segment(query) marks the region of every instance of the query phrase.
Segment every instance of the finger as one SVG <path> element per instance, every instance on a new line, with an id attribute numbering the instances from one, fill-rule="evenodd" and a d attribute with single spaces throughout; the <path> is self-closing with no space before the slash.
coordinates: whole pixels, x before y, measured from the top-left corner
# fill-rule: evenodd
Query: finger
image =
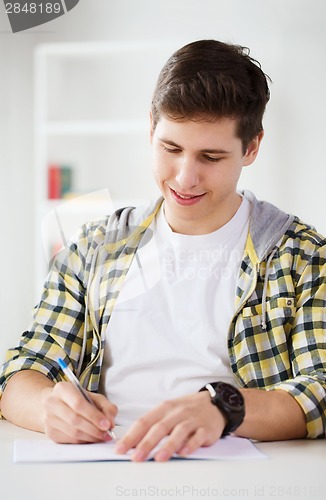
<path id="1" fill-rule="evenodd" d="M 177 452 L 180 456 L 188 456 L 202 446 L 204 446 L 209 440 L 208 431 L 203 428 L 199 428 L 189 437 L 183 445 Z"/>
<path id="2" fill-rule="evenodd" d="M 106 441 L 110 439 L 107 433 L 102 431 L 101 435 L 99 439 L 93 436 L 91 431 L 87 433 L 87 427 L 84 429 L 67 425 L 67 422 L 62 420 L 57 417 L 53 417 L 50 425 L 45 425 L 45 433 L 49 438 L 55 442 L 59 443 L 74 444 L 81 444 L 88 443 L 101 442 Z"/>
<path id="3" fill-rule="evenodd" d="M 177 404 L 172 404 L 168 402 L 164 404 L 164 408 L 169 407 L 170 411 L 160 420 L 154 424 L 152 426 L 141 440 L 136 446 L 135 452 L 131 458 L 135 461 L 143 461 L 148 455 L 161 441 L 165 437 L 171 435 L 169 439 L 165 441 L 164 453 L 162 453 L 162 460 L 164 455 L 172 455 L 176 449 L 180 448 L 184 440 L 195 427 L 189 420 L 185 420 L 184 409 Z"/>
<path id="4" fill-rule="evenodd" d="M 117 444 L 116 451 L 118 453 L 126 453 L 130 449 L 135 447 L 143 438 L 150 429 L 156 422 L 158 420 L 163 417 L 166 412 L 164 408 L 164 403 L 154 409 L 149 411 L 134 422 L 126 434 L 121 438 Z"/>
<path id="5" fill-rule="evenodd" d="M 166 419 L 164 419 L 152 426 L 151 428 L 140 441 L 136 446 L 134 452 L 131 456 L 131 460 L 139 462 L 145 460 L 148 456 L 151 451 L 161 442 L 163 438 L 170 434 L 173 428 L 173 424 Z"/>
<path id="6" fill-rule="evenodd" d="M 91 422 L 79 414 L 72 410 L 70 406 L 61 401 L 57 401 L 53 412 L 50 404 L 44 418 L 46 434 L 53 440 L 57 441 L 59 436 L 62 434 L 62 439 L 60 436 L 60 443 L 64 439 L 68 442 L 74 443 L 81 442 L 93 442 L 104 441 L 108 439 L 107 433 L 105 430 L 101 430 Z M 69 440 L 66 439 L 68 435 Z"/>
<path id="7" fill-rule="evenodd" d="M 93 401 L 95 405 L 110 421 L 112 425 L 113 427 L 114 425 L 114 420 L 118 412 L 118 407 L 108 400 L 104 395 L 88 392 L 89 395 Z"/>
<path id="8" fill-rule="evenodd" d="M 156 461 L 164 461 L 169 460 L 174 453 L 183 448 L 193 434 L 197 432 L 196 424 L 194 419 L 189 419 L 179 423 L 179 424 L 175 426 L 170 435 L 168 439 L 166 439 L 154 457 Z"/>
<path id="9" fill-rule="evenodd" d="M 108 440 L 103 431 L 107 431 L 111 426 L 110 420 L 97 408 L 89 403 L 70 383 L 63 382 L 56 385 L 44 404 L 44 419 L 48 419 L 46 424 L 48 431 L 48 435 L 51 428 L 51 419 L 56 416 L 63 421 L 60 428 L 64 433 L 69 435 L 74 441 L 80 439 L 88 442 Z M 69 426 L 68 430 L 65 429 Z"/>
<path id="10" fill-rule="evenodd" d="M 96 406 L 89 403 L 70 382 L 59 382 L 54 388 L 53 393 L 53 397 L 61 400 L 76 413 L 96 426 L 100 430 L 104 431 L 110 428 L 111 424 L 110 420 Z M 93 397 L 93 393 L 88 393 L 92 399 Z"/>
<path id="11" fill-rule="evenodd" d="M 121 454 L 125 454 L 129 450 L 137 445 L 146 434 L 149 425 L 146 420 L 146 417 L 142 417 L 132 424 L 130 428 L 127 432 L 117 443 L 115 449 L 116 453 Z"/>
<path id="12" fill-rule="evenodd" d="M 208 446 L 209 444 L 213 444 L 214 440 L 207 429 L 203 428 L 196 428 L 193 424 L 195 422 L 183 422 L 175 428 L 171 434 L 170 438 L 166 441 L 155 455 L 155 461 L 165 461 L 171 458 L 172 455 L 176 453 L 182 456 L 188 456 L 202 446 Z"/>
<path id="13" fill-rule="evenodd" d="M 152 426 L 141 440 L 136 446 L 135 452 L 132 456 L 132 460 L 137 461 L 145 460 L 148 455 L 160 442 L 162 438 L 169 435 L 155 455 L 155 460 L 160 461 L 168 460 L 176 451 L 184 448 L 189 439 L 193 436 L 189 446 L 188 454 L 203 445 L 214 441 L 211 431 L 210 426 L 200 424 L 202 420 L 202 410 L 199 414 L 195 411 L 198 405 L 194 398 L 184 398 L 165 403 L 163 407 L 171 410 L 166 412 L 166 416 L 154 424 Z M 186 447 L 184 451 L 188 452 Z M 160 414 L 165 413 L 161 411 Z M 220 436 L 216 436 L 216 439 Z"/>

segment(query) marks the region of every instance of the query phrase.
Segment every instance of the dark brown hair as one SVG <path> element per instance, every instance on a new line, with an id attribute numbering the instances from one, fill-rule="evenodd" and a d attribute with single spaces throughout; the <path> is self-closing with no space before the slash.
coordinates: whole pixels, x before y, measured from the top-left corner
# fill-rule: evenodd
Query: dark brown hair
<path id="1" fill-rule="evenodd" d="M 189 44 L 176 51 L 169 59 L 160 72 L 153 96 L 151 109 L 154 130 L 162 114 L 171 119 L 183 121 L 191 119 L 215 121 L 225 117 L 237 119 L 237 135 L 242 141 L 244 153 L 249 143 L 257 134 L 263 130 L 262 120 L 266 105 L 269 99 L 268 76 L 264 74 L 258 62 L 249 56 L 249 49 L 236 45 L 232 45 L 213 40 L 200 40 Z"/>

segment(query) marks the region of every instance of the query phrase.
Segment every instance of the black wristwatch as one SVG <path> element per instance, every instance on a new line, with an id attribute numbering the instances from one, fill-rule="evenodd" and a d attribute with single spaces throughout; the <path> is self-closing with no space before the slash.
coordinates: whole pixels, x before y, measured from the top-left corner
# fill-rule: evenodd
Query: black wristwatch
<path id="1" fill-rule="evenodd" d="M 245 408 L 244 399 L 240 391 L 230 384 L 222 382 L 217 382 L 213 383 L 210 383 L 201 388 L 200 391 L 208 390 L 211 397 L 211 403 L 215 405 L 223 414 L 227 421 L 226 425 L 222 434 L 222 437 L 233 432 L 240 426 L 244 419 L 245 413 Z"/>

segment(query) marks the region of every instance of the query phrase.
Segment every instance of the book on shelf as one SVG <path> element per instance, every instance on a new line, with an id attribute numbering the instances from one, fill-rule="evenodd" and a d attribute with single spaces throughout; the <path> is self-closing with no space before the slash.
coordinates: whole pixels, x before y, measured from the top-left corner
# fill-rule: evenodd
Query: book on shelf
<path id="1" fill-rule="evenodd" d="M 72 169 L 69 165 L 50 164 L 48 168 L 48 199 L 59 199 L 63 198 L 72 191 Z"/>

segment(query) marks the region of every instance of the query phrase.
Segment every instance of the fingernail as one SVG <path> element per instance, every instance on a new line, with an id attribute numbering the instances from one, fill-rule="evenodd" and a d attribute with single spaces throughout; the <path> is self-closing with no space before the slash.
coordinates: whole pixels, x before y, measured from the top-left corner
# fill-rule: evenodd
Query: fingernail
<path id="1" fill-rule="evenodd" d="M 160 450 L 155 456 L 155 461 L 165 461 L 169 459 L 169 455 L 167 451 L 163 450 Z"/>
<path id="2" fill-rule="evenodd" d="M 100 425 L 101 430 L 107 430 L 110 426 L 110 422 L 108 420 L 104 419 L 99 422 L 99 427 Z"/>
<path id="3" fill-rule="evenodd" d="M 132 456 L 132 460 L 137 461 L 141 461 L 145 459 L 146 455 L 146 453 L 142 450 L 136 450 L 136 451 Z"/>
<path id="4" fill-rule="evenodd" d="M 118 443 L 120 444 L 117 444 L 115 448 L 115 452 L 119 454 L 125 454 L 127 450 L 125 445 L 122 443 Z"/>
<path id="5" fill-rule="evenodd" d="M 182 456 L 182 455 L 185 456 L 189 454 L 190 452 L 190 448 L 186 446 L 182 448 L 178 453 L 178 454 Z"/>

